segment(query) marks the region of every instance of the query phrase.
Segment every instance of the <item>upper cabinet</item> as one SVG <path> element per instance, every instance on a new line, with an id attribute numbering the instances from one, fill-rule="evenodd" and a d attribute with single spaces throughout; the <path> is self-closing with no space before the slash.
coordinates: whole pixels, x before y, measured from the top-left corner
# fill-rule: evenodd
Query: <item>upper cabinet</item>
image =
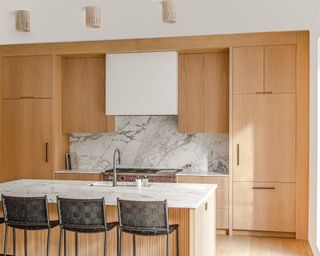
<path id="1" fill-rule="evenodd" d="M 107 71 L 106 82 L 107 93 L 106 112 L 107 115 L 178 115 L 178 59 L 177 52 L 170 52 L 127 53 L 113 54 L 107 54 L 106 59 L 106 73 Z"/>
<path id="2" fill-rule="evenodd" d="M 256 47 L 241 47 L 233 49 L 233 94 L 246 94 L 250 93 L 263 92 L 264 88 L 264 46 L 258 46 Z"/>
<path id="3" fill-rule="evenodd" d="M 52 98 L 52 80 L 53 64 L 53 60 L 51 55 L 45 55 L 41 56 L 13 56 L 3 58 L 3 66 L 2 70 L 3 74 L 3 98 Z"/>
<path id="4" fill-rule="evenodd" d="M 64 58 L 62 62 L 62 75 L 63 119 L 63 131 L 66 133 L 84 133 L 88 132 L 93 133 L 97 133 L 114 132 L 114 117 L 107 117 L 105 114 L 105 57 L 80 57 L 78 58 Z"/>
<path id="5" fill-rule="evenodd" d="M 179 104 L 178 127 L 180 132 L 203 132 L 204 128 L 203 115 L 204 108 L 203 104 L 204 92 L 203 84 L 204 78 L 204 69 L 203 65 L 204 61 L 204 57 L 203 54 L 180 54 L 179 57 Z"/>
<path id="6" fill-rule="evenodd" d="M 269 93 L 295 93 L 296 89 L 296 46 L 292 45 L 275 45 L 272 46 L 237 47 L 233 49 L 233 94 Z"/>
<path id="7" fill-rule="evenodd" d="M 283 46 L 265 46 L 265 91 L 275 93 L 296 93 L 296 45 L 285 45 Z"/>
<path id="8" fill-rule="evenodd" d="M 188 133 L 203 133 L 228 132 L 229 106 L 229 56 L 228 52 L 214 52 L 210 53 L 191 53 L 179 55 L 179 105 L 178 126 L 179 132 Z"/>

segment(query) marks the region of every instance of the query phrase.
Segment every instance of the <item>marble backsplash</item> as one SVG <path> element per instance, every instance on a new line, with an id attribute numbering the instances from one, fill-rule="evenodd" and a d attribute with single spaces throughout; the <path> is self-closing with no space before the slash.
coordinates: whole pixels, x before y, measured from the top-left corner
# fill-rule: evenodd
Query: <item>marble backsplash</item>
<path id="1" fill-rule="evenodd" d="M 85 170 L 104 170 L 112 165 L 113 152 L 117 147 L 121 152 L 121 164 L 125 166 L 167 168 L 181 168 L 186 164 L 192 164 L 193 170 L 198 172 L 211 171 L 224 173 L 228 173 L 228 134 L 182 134 L 177 131 L 177 116 L 120 116 L 116 118 L 116 132 L 112 134 L 72 134 L 70 137 L 70 149 L 72 153 L 76 153 L 78 160 L 78 169 Z"/>

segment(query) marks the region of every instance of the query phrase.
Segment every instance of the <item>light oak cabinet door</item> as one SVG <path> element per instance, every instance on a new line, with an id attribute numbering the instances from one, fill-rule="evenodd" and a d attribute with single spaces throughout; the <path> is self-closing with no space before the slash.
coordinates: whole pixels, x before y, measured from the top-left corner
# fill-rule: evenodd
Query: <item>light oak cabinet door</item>
<path id="1" fill-rule="evenodd" d="M 265 46 L 265 91 L 275 93 L 296 93 L 296 45 L 282 45 L 280 46 Z"/>
<path id="2" fill-rule="evenodd" d="M 250 181 L 295 182 L 296 158 L 296 107 L 294 94 L 254 95 L 233 95 L 233 181 Z"/>
<path id="3" fill-rule="evenodd" d="M 22 57 L 18 56 L 16 57 L 3 57 L 2 74 L 3 74 L 2 79 L 3 89 L 3 98 L 19 98 L 23 96 L 28 96 L 28 57 Z"/>
<path id="4" fill-rule="evenodd" d="M 295 212 L 295 195 L 296 191 L 295 187 L 295 183 L 268 183 L 246 182 L 233 182 L 233 229 L 244 230 L 269 231 L 282 232 L 295 232 L 295 223 L 296 219 Z"/>
<path id="5" fill-rule="evenodd" d="M 225 133 L 229 131 L 229 55 L 226 51 L 221 53 L 208 53 L 204 54 L 204 102 L 203 100 L 204 108 L 204 133 Z"/>
<path id="6" fill-rule="evenodd" d="M 203 96 L 204 89 L 203 87 L 204 75 L 204 67 L 203 69 L 204 58 L 203 54 L 183 54 L 179 56 L 179 102 L 178 113 L 179 111 L 178 120 L 178 128 L 180 132 L 189 133 L 203 132 L 204 128 L 203 105 L 204 94 Z"/>
<path id="7" fill-rule="evenodd" d="M 28 95 L 37 98 L 51 98 L 52 94 L 53 66 L 53 61 L 52 56 L 29 56 L 28 59 Z"/>
<path id="8" fill-rule="evenodd" d="M 110 117 L 106 116 L 105 111 L 105 57 L 88 57 L 86 58 L 69 58 L 63 59 L 62 79 L 63 87 L 63 132 L 68 133 L 94 132 L 98 133 L 109 132 L 114 132 L 114 117 Z"/>
<path id="9" fill-rule="evenodd" d="M 233 49 L 233 75 L 233 94 L 242 94 L 259 93 L 264 91 L 264 46 L 255 46 L 253 47 L 237 47 Z"/>
<path id="10" fill-rule="evenodd" d="M 3 98 L 52 98 L 52 80 L 53 64 L 52 56 L 48 55 L 44 56 L 29 56 L 23 57 L 19 56 L 9 57 L 3 57 Z"/>
<path id="11" fill-rule="evenodd" d="M 229 120 L 229 56 L 227 52 L 213 52 L 213 53 L 179 54 L 179 103 L 178 128 L 180 132 L 187 133 L 224 133 L 228 132 Z"/>
<path id="12" fill-rule="evenodd" d="M 8 180 L 26 178 L 53 178 L 52 171 L 51 147 L 52 147 L 52 100 L 39 99 L 33 100 L 29 99 L 19 100 L 3 100 L 3 116 L 5 121 L 3 125 L 4 176 L 4 180 Z"/>

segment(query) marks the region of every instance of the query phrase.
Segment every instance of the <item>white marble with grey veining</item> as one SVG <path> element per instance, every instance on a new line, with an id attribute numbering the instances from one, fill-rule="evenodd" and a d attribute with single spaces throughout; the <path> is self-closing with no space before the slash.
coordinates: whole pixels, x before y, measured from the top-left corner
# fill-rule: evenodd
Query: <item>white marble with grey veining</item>
<path id="1" fill-rule="evenodd" d="M 193 167 L 194 172 L 216 172 L 228 174 L 228 134 L 182 134 L 177 131 L 177 116 L 118 116 L 116 119 L 116 132 L 112 134 L 72 134 L 70 137 L 70 150 L 78 156 L 79 170 L 103 170 L 112 165 L 112 158 L 114 149 L 119 148 L 122 154 L 122 164 L 128 166 L 133 166 L 147 168 L 181 168 L 186 164 L 191 163 Z"/>
<path id="2" fill-rule="evenodd" d="M 27 197 L 36 196 L 42 196 L 47 195 L 49 203 L 56 203 L 56 196 L 72 198 L 100 198 L 105 197 L 106 205 L 116 205 L 117 198 L 142 201 L 159 200 L 168 200 L 168 207 L 175 208 L 197 208 L 211 195 L 215 192 L 217 185 L 213 184 L 188 184 L 166 183 L 151 183 L 149 187 L 138 188 L 132 183 L 119 183 L 119 187 L 113 187 L 111 182 L 82 181 L 60 180 L 17 180 L 0 184 L 0 194 L 15 196 L 23 196 Z M 91 186 L 90 184 L 96 184 L 95 186 Z"/>

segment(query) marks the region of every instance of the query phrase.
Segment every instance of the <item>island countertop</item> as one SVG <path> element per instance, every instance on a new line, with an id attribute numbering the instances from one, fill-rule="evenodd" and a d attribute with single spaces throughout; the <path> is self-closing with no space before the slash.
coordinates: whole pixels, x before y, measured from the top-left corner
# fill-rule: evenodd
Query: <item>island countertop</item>
<path id="1" fill-rule="evenodd" d="M 122 199 L 145 201 L 152 200 L 162 200 L 167 199 L 169 208 L 188 208 L 193 209 L 197 208 L 209 197 L 210 197 L 217 187 L 215 184 L 188 184 L 166 183 L 149 183 L 149 187 L 138 188 L 133 183 L 123 183 L 119 182 L 117 187 L 113 187 L 111 182 L 82 181 L 62 180 L 46 180 L 27 179 L 23 180 L 16 180 L 0 184 L 0 193 L 2 194 L 16 196 L 42 196 L 47 195 L 49 203 L 55 203 L 57 196 L 72 198 L 100 198 L 105 197 L 106 205 L 116 205 L 118 197 Z"/>

